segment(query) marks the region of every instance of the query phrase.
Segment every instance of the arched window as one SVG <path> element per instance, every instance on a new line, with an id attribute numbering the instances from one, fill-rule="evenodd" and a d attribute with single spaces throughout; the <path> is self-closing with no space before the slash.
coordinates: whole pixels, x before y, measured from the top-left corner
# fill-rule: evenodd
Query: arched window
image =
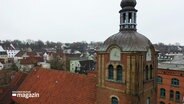
<path id="1" fill-rule="evenodd" d="M 109 65 L 108 68 L 108 79 L 113 80 L 114 74 L 113 73 L 114 69 L 112 65 Z"/>
<path id="2" fill-rule="evenodd" d="M 123 78 L 122 73 L 123 71 L 122 66 L 118 65 L 117 68 L 117 81 L 122 81 L 122 76 Z"/>
<path id="3" fill-rule="evenodd" d="M 180 92 L 178 91 L 176 91 L 175 98 L 176 101 L 180 101 Z"/>
<path id="4" fill-rule="evenodd" d="M 166 94 L 165 95 L 165 90 L 166 89 L 162 88 L 160 90 L 160 97 L 165 98 Z"/>
<path id="5" fill-rule="evenodd" d="M 174 86 L 179 86 L 179 80 L 175 78 L 172 78 L 171 85 Z"/>
<path id="6" fill-rule="evenodd" d="M 153 75 L 153 68 L 151 64 L 150 66 L 150 79 L 152 79 Z"/>
<path id="7" fill-rule="evenodd" d="M 111 101 L 112 103 L 113 104 L 118 104 L 118 99 L 116 97 L 112 97 Z"/>
<path id="8" fill-rule="evenodd" d="M 165 104 L 165 103 L 161 101 L 160 104 Z"/>
<path id="9" fill-rule="evenodd" d="M 161 76 L 157 76 L 157 83 L 162 84 L 162 77 Z"/>
<path id="10" fill-rule="evenodd" d="M 149 74 L 148 69 L 148 65 L 146 65 L 146 70 L 145 68 L 146 72 L 146 80 L 148 80 L 148 72 Z"/>
<path id="11" fill-rule="evenodd" d="M 174 91 L 172 90 L 170 90 L 170 100 L 174 100 Z"/>

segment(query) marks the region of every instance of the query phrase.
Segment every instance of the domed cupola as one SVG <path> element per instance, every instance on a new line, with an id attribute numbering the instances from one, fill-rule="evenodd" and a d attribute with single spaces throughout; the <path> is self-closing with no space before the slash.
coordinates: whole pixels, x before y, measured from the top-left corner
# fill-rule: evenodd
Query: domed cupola
<path id="1" fill-rule="evenodd" d="M 102 51 L 106 51 L 111 45 L 116 45 L 121 48 L 122 51 L 130 52 L 133 51 L 147 51 L 148 48 L 153 46 L 152 45 L 152 44 L 148 38 L 147 38 L 143 35 L 137 32 L 136 25 L 136 15 L 137 11 L 134 7 L 136 6 L 136 0 L 122 0 L 121 2 L 121 6 L 122 8 L 119 13 L 120 13 L 120 29 L 118 33 L 113 35 L 106 39 L 103 46 Z"/>
<path id="2" fill-rule="evenodd" d="M 105 52 L 111 45 L 116 45 L 120 48 L 121 48 L 122 51 L 127 52 L 143 51 L 147 51 L 148 48 L 152 46 L 152 44 L 148 38 L 147 38 L 143 35 L 135 31 L 132 31 L 129 30 L 125 31 L 121 31 L 118 33 L 111 36 L 104 41 L 104 43 L 103 48 Z"/>

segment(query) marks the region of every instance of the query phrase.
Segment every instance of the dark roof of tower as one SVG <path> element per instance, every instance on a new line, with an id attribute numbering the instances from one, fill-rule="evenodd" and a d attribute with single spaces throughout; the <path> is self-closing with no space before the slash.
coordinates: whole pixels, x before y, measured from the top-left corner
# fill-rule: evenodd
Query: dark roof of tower
<path id="1" fill-rule="evenodd" d="M 149 39 L 145 37 L 145 36 L 141 34 L 136 31 L 132 31 L 126 30 L 128 31 L 121 31 L 118 33 L 111 36 L 105 40 L 103 47 L 101 50 L 102 51 L 106 51 L 108 47 L 112 45 L 116 45 L 120 47 L 122 51 L 127 51 L 125 52 L 134 51 L 147 51 L 147 48 L 152 46 L 152 44 Z"/>
<path id="2" fill-rule="evenodd" d="M 135 7 L 136 5 L 136 0 L 122 0 L 120 5 L 121 5 L 122 8 L 127 7 Z"/>

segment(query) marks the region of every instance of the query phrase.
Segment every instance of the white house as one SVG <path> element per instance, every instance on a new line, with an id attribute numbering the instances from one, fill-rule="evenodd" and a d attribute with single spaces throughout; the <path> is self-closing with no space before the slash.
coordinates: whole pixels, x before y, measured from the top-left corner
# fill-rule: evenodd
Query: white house
<path id="1" fill-rule="evenodd" d="M 51 68 L 50 63 L 42 62 L 38 62 L 37 65 L 42 66 L 40 67 L 50 69 Z"/>
<path id="2" fill-rule="evenodd" d="M 14 57 L 20 50 L 15 49 L 15 48 L 11 43 L 10 45 L 2 47 L 2 45 L 0 50 L 6 51 L 8 59 L 9 58 L 14 58 Z"/>
<path id="3" fill-rule="evenodd" d="M 46 52 L 43 54 L 44 60 L 44 61 L 48 61 L 53 60 L 53 57 L 54 53 L 52 52 Z"/>
<path id="4" fill-rule="evenodd" d="M 80 65 L 81 67 L 79 60 L 70 60 L 70 72 L 75 72 L 75 70 L 80 70 Z"/>
<path id="5" fill-rule="evenodd" d="M 14 58 L 15 56 L 20 50 L 6 50 L 8 58 Z"/>

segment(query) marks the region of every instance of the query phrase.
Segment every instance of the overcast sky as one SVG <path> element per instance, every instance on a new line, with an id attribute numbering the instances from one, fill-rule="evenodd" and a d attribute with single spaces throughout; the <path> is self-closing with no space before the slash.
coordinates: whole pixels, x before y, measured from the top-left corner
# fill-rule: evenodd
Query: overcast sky
<path id="1" fill-rule="evenodd" d="M 79 41 L 88 41 L 86 42 L 95 41 L 103 41 L 112 35 L 119 31 L 119 19 L 120 1 L 122 0 L 0 0 L 0 40 L 4 40 L 6 39 L 13 40 L 15 39 L 24 40 L 28 39 L 37 40 L 39 39 L 44 41 L 48 40 L 51 41 L 70 42 Z M 178 42 L 184 45 L 184 0 L 137 0 L 137 4 L 136 9 L 138 9 L 138 17 L 137 15 L 138 23 L 137 28 L 139 33 L 143 34 L 147 37 L 154 43 L 162 42 L 167 44 L 171 43 L 173 44 Z"/>

